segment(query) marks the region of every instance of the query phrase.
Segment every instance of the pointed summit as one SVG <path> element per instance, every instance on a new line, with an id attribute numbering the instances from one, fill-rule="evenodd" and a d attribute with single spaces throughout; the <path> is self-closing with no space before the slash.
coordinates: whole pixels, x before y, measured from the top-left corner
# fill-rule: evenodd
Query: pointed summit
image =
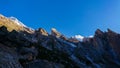
<path id="1" fill-rule="evenodd" d="M 116 34 L 116 32 L 115 32 L 108 28 L 108 30 L 107 28 L 108 33 L 112 33 Z"/>
<path id="2" fill-rule="evenodd" d="M 95 35 L 102 35 L 104 33 L 99 29 L 98 28 L 95 32 Z"/>
<path id="3" fill-rule="evenodd" d="M 4 26 L 8 28 L 7 29 L 10 31 L 15 30 L 20 31 L 18 30 L 23 30 L 24 26 L 20 25 L 17 24 L 20 22 L 14 21 L 8 17 L 6 17 L 1 14 L 0 15 L 0 26 Z"/>
<path id="4" fill-rule="evenodd" d="M 62 36 L 60 35 L 62 34 L 58 32 L 55 28 L 51 28 L 51 35 L 58 37 Z"/>
<path id="5" fill-rule="evenodd" d="M 94 37 L 98 37 L 102 38 L 104 36 L 104 32 L 99 29 L 98 28 L 95 32 L 95 33 Z"/>
<path id="6" fill-rule="evenodd" d="M 12 16 L 10 17 L 8 17 L 8 18 L 18 25 L 21 26 L 28 27 L 25 25 L 20 21 L 16 18 Z"/>
<path id="7" fill-rule="evenodd" d="M 11 32 L 12 30 L 21 31 L 25 31 L 31 33 L 35 32 L 34 31 L 34 30 L 28 27 L 18 20 L 17 18 L 13 17 L 5 17 L 4 15 L 0 14 L 0 27 L 3 26 L 4 26 L 8 29 L 7 30 Z"/>
<path id="8" fill-rule="evenodd" d="M 117 33 L 108 28 L 107 30 L 107 34 L 111 36 L 117 35 Z"/>
<path id="9" fill-rule="evenodd" d="M 39 28 L 36 32 L 39 34 L 43 35 L 48 36 L 48 34 L 46 30 L 42 28 Z"/>

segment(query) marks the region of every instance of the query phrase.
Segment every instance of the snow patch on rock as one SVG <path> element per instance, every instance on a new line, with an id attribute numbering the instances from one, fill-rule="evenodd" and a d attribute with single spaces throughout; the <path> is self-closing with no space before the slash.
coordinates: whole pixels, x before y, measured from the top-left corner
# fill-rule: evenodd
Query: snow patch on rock
<path id="1" fill-rule="evenodd" d="M 25 25 L 20 21 L 16 18 L 12 16 L 7 18 L 11 20 L 18 25 L 26 27 L 28 26 Z"/>
<path id="2" fill-rule="evenodd" d="M 76 36 L 72 36 L 72 38 L 75 38 L 80 41 L 83 41 L 84 37 L 85 36 L 78 35 L 74 35 Z"/>

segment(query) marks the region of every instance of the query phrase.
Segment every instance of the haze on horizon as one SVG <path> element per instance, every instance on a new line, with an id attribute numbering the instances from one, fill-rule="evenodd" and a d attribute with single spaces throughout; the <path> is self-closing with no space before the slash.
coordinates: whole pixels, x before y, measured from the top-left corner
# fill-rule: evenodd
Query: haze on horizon
<path id="1" fill-rule="evenodd" d="M 0 13 L 6 16 L 13 16 L 17 18 L 21 21 L 26 25 L 35 29 L 41 27 L 45 29 L 49 32 L 50 32 L 50 29 L 54 27 L 55 28 L 62 33 L 68 36 L 72 36 L 80 34 L 81 35 L 86 36 L 93 35 L 96 29 L 98 28 L 104 31 L 106 31 L 108 27 L 109 28 L 115 31 L 120 33 L 120 0 L 0 0 Z"/>

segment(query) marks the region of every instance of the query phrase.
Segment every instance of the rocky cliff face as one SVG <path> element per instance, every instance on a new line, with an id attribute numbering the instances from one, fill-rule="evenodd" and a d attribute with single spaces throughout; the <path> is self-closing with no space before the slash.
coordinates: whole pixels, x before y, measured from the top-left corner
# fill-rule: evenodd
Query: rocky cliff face
<path id="1" fill-rule="evenodd" d="M 6 26 L 8 31 L 16 30 L 17 31 L 25 31 L 31 33 L 35 32 L 34 31 L 34 30 L 26 26 L 16 18 L 14 17 L 6 17 L 1 14 L 0 15 L 0 28 L 2 26 Z"/>
<path id="2" fill-rule="evenodd" d="M 81 43 L 79 40 L 75 39 L 67 38 L 55 29 L 51 31 L 51 34 L 47 33 L 44 29 L 41 28 L 32 32 L 33 33 L 29 33 L 29 31 L 19 30 L 14 29 L 10 31 L 6 29 L 10 28 L 4 25 L 4 26 L 0 27 L 0 68 L 120 68 L 120 34 L 118 34 L 114 32 L 109 29 L 108 30 L 107 32 L 103 32 L 100 30 L 98 28 L 95 32 L 95 33 L 94 37 L 90 38 L 85 38 Z"/>

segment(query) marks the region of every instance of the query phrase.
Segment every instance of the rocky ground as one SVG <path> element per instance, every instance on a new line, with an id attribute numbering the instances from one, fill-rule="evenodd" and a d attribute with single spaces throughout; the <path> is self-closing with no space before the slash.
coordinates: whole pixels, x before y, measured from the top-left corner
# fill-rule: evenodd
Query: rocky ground
<path id="1" fill-rule="evenodd" d="M 51 34 L 47 33 L 44 29 L 40 28 L 33 33 L 29 33 L 25 31 L 19 31 L 14 30 L 10 32 L 9 32 L 5 26 L 2 26 L 0 29 L 0 68 L 120 68 L 120 34 L 118 34 L 114 32 L 109 29 L 108 30 L 107 32 L 102 32 L 101 30 L 97 29 L 93 38 L 85 38 L 82 43 L 79 40 L 75 39 L 66 38 L 66 37 L 58 32 L 54 29 L 52 29 Z"/>

